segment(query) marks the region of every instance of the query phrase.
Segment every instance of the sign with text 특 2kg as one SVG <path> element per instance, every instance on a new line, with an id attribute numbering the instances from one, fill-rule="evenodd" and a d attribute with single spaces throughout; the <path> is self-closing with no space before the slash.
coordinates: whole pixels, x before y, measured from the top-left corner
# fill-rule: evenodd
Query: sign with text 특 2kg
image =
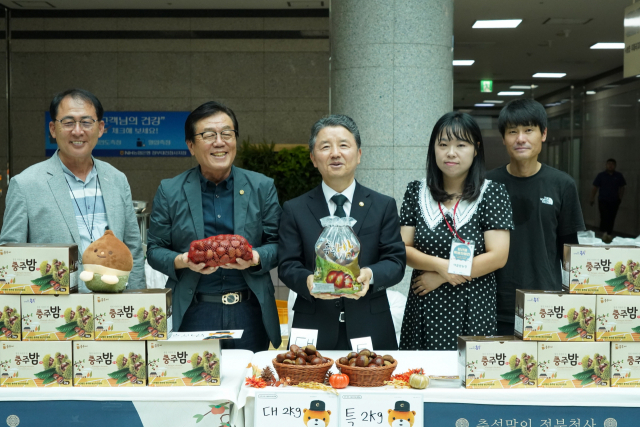
<path id="1" fill-rule="evenodd" d="M 93 151 L 93 156 L 104 157 L 186 157 L 190 156 L 184 137 L 184 125 L 189 112 L 162 112 L 116 111 L 104 113 L 104 132 Z M 49 112 L 45 112 L 45 129 L 46 155 L 51 156 L 57 148 L 57 143 L 50 133 L 49 126 L 51 119 Z"/>
<path id="2" fill-rule="evenodd" d="M 340 393 L 340 406 L 339 421 L 338 425 L 348 427 L 383 426 L 389 425 L 393 427 L 402 426 L 424 426 L 423 415 L 423 396 L 419 393 L 395 393 L 391 389 L 389 393 Z"/>
<path id="3" fill-rule="evenodd" d="M 625 46 L 624 54 L 623 69 L 625 78 L 634 76 L 640 74 L 640 3 L 636 2 L 625 9 L 624 22 L 624 26 L 625 34 L 624 38 Z"/>

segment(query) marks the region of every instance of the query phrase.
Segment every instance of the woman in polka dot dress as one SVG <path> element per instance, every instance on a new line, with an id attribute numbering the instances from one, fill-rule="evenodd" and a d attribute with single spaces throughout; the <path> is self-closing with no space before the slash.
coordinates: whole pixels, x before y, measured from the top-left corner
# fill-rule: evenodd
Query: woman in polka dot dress
<path id="1" fill-rule="evenodd" d="M 405 309 L 400 342 L 400 350 L 456 350 L 457 337 L 461 335 L 493 335 L 496 331 L 496 280 L 492 272 L 504 266 L 508 258 L 510 231 L 513 227 L 510 199 L 502 184 L 485 179 L 484 150 L 480 129 L 472 117 L 465 113 L 451 112 L 440 118 L 433 129 L 427 155 L 427 180 L 410 182 L 406 191 L 401 211 L 401 234 L 407 250 L 407 264 L 413 268 L 411 288 Z M 470 276 L 448 274 L 448 265 L 453 238 L 475 242 L 473 263 Z"/>

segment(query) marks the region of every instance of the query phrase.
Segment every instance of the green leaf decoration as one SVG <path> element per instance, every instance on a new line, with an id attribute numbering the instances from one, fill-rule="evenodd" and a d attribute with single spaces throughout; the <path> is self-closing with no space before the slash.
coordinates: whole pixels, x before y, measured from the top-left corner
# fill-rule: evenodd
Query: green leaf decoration
<path id="1" fill-rule="evenodd" d="M 511 379 L 508 384 L 509 385 L 513 385 L 518 383 L 521 382 L 520 378 L 518 377 L 514 377 L 516 378 Z"/>
<path id="2" fill-rule="evenodd" d="M 65 335 L 64 338 L 67 339 L 71 337 L 72 337 L 78 333 L 74 330 L 72 330 L 68 331 Z"/>
<path id="3" fill-rule="evenodd" d="M 116 385 L 118 385 L 126 382 L 130 380 L 129 379 L 126 375 L 120 378 L 116 381 Z"/>
<path id="4" fill-rule="evenodd" d="M 138 333 L 138 338 L 142 338 L 145 337 L 151 333 L 149 330 L 146 329 Z"/>
<path id="5" fill-rule="evenodd" d="M 511 380 L 515 378 L 518 378 L 519 380 L 519 375 L 523 374 L 521 369 L 516 369 L 509 372 L 502 374 L 501 375 L 502 378 L 505 379 Z"/>
<path id="6" fill-rule="evenodd" d="M 595 373 L 594 369 L 590 369 L 573 375 L 575 379 L 579 380 L 583 380 L 587 379 L 591 380 L 591 376 L 595 374 Z"/>
<path id="7" fill-rule="evenodd" d="M 50 275 L 43 276 L 33 280 L 31 282 L 36 285 L 41 287 L 45 285 L 49 285 L 50 288 L 49 281 L 53 280 L 53 275 L 49 274 Z"/>
<path id="8" fill-rule="evenodd" d="M 43 292 L 53 287 L 49 284 L 45 284 L 47 285 L 41 285 L 39 290 L 42 292 Z"/>
<path id="9" fill-rule="evenodd" d="M 182 373 L 184 374 L 181 374 L 188 378 L 190 378 L 199 377 L 200 375 L 204 370 L 204 368 L 203 367 L 199 367 L 194 369 Z"/>
<path id="10" fill-rule="evenodd" d="M 626 281 L 628 280 L 626 273 L 625 275 L 618 276 L 614 278 L 605 281 L 606 284 L 610 286 L 616 287 L 617 285 L 622 284 Z"/>
<path id="11" fill-rule="evenodd" d="M 590 378 L 587 378 L 581 381 L 581 385 L 583 386 L 588 384 L 594 381 L 594 380 L 589 377 Z"/>
<path id="12" fill-rule="evenodd" d="M 613 288 L 613 292 L 618 292 L 626 289 L 626 285 L 625 287 L 624 283 L 622 283 L 617 285 Z"/>
<path id="13" fill-rule="evenodd" d="M 633 328 L 632 327 L 632 331 L 635 333 L 639 333 L 640 335 L 640 326 L 638 326 Z"/>
<path id="14" fill-rule="evenodd" d="M 203 380 L 203 378 L 199 376 L 197 376 L 192 378 L 190 384 L 193 384 L 199 382 Z"/>
<path id="15" fill-rule="evenodd" d="M 579 322 L 574 322 L 567 325 L 562 326 L 558 328 L 561 332 L 569 334 L 567 333 L 574 331 L 579 327 L 580 327 L 580 322 L 578 321 Z"/>
<path id="16" fill-rule="evenodd" d="M 574 337 L 580 334 L 578 332 L 577 330 L 574 330 L 566 334 L 566 339 L 569 339 Z"/>
<path id="17" fill-rule="evenodd" d="M 201 422 L 204 417 L 203 415 L 197 414 L 192 417 L 197 419 L 196 423 L 197 423 Z"/>
<path id="18" fill-rule="evenodd" d="M 110 373 L 108 373 L 109 377 L 113 378 L 114 379 L 120 379 L 123 377 L 127 378 L 126 377 L 126 374 L 130 373 L 129 367 L 126 367 Z"/>
<path id="19" fill-rule="evenodd" d="M 63 325 L 55 328 L 60 332 L 61 332 L 65 333 L 71 330 L 75 330 L 73 329 L 78 326 L 77 321 L 73 321 Z"/>
<path id="20" fill-rule="evenodd" d="M 55 366 L 54 368 L 50 368 L 48 369 L 34 374 L 35 377 L 39 379 L 43 379 L 43 380 L 53 375 L 56 371 Z"/>
<path id="21" fill-rule="evenodd" d="M 129 327 L 130 330 L 139 334 L 145 330 L 150 326 L 151 326 L 150 321 L 145 321 L 143 322 Z"/>
<path id="22" fill-rule="evenodd" d="M 55 381 L 55 380 L 52 374 L 51 376 L 47 377 L 43 379 L 43 385 L 46 385 L 51 383 Z"/>

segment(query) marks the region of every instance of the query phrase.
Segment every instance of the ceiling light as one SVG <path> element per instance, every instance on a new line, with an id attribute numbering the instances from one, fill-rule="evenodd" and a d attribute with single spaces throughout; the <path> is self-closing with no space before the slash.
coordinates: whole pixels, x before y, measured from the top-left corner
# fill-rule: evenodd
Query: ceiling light
<path id="1" fill-rule="evenodd" d="M 640 25 L 640 17 L 633 17 L 631 18 L 625 18 L 624 21 L 624 27 L 639 27 Z"/>
<path id="2" fill-rule="evenodd" d="M 583 25 L 591 21 L 591 18 L 550 18 L 543 22 L 543 25 Z"/>
<path id="3" fill-rule="evenodd" d="M 509 88 L 512 89 L 527 90 L 534 89 L 538 87 L 538 85 L 513 85 Z"/>
<path id="4" fill-rule="evenodd" d="M 623 49 L 625 48 L 625 44 L 624 42 L 618 43 L 604 43 L 600 42 L 595 44 L 590 47 L 590 49 Z"/>
<path id="5" fill-rule="evenodd" d="M 538 78 L 561 78 L 567 75 L 565 74 L 567 73 L 536 73 L 531 77 Z"/>
<path id="6" fill-rule="evenodd" d="M 476 107 L 492 107 L 495 105 L 491 103 L 477 103 L 473 105 Z"/>
<path id="7" fill-rule="evenodd" d="M 591 90 L 587 90 L 589 91 L 586 91 L 586 95 L 595 95 L 596 93 L 596 91 Z"/>
<path id="8" fill-rule="evenodd" d="M 524 92 L 522 91 L 502 91 L 498 93 L 498 96 L 519 96 L 524 94 Z"/>
<path id="9" fill-rule="evenodd" d="M 515 28 L 523 21 L 520 19 L 512 19 L 510 20 L 478 20 L 473 24 L 472 28 Z"/>
<path id="10" fill-rule="evenodd" d="M 489 103 L 500 104 L 505 102 L 502 100 L 485 100 L 482 102 L 487 103 Z"/>
<path id="11" fill-rule="evenodd" d="M 453 66 L 471 66 L 473 63 L 474 65 L 475 60 L 453 60 Z"/>

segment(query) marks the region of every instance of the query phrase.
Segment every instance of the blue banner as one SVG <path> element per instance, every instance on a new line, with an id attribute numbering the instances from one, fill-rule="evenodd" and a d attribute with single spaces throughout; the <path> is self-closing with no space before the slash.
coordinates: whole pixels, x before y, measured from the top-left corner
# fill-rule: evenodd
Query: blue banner
<path id="1" fill-rule="evenodd" d="M 105 130 L 93 151 L 93 155 L 99 157 L 186 157 L 190 156 L 184 137 L 184 125 L 189 112 L 136 112 L 117 111 L 104 113 Z M 51 156 L 57 148 L 56 140 L 51 137 L 49 129 L 50 113 L 45 112 L 45 129 L 46 155 Z"/>

